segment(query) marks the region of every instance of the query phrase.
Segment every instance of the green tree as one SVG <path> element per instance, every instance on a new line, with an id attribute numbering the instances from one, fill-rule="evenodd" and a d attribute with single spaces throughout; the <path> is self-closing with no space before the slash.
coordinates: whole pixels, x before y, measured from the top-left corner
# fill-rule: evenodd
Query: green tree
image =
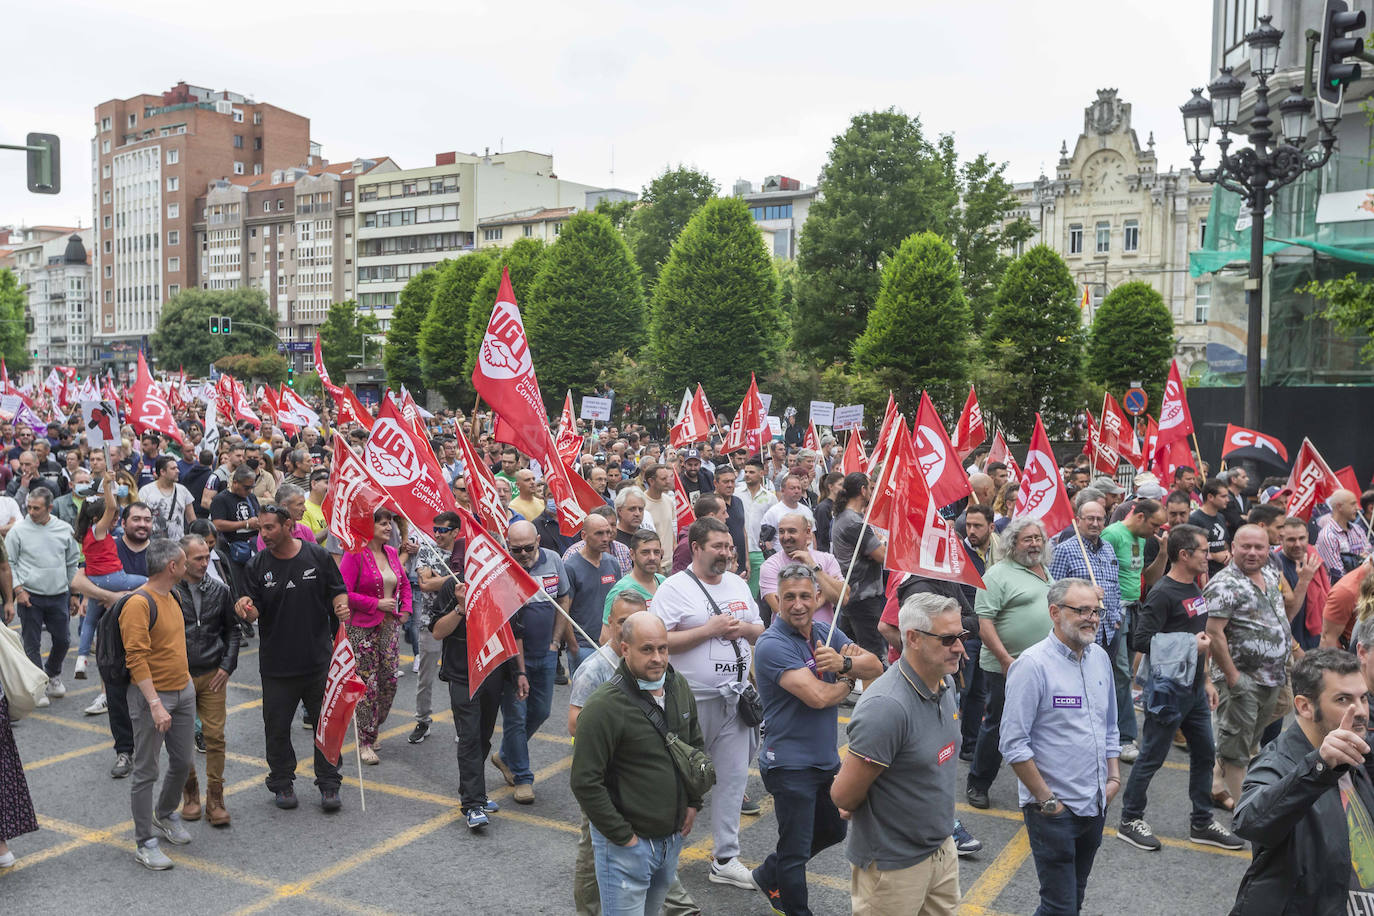
<path id="1" fill-rule="evenodd" d="M 470 372 L 465 382 L 463 369 L 466 352 L 465 339 L 469 309 L 475 289 L 496 257 L 496 249 L 486 249 L 443 262 L 439 267 L 429 311 L 421 324 L 419 347 L 422 379 L 427 386 L 439 392 L 451 407 L 456 406 L 463 394 L 471 390 Z"/>
<path id="2" fill-rule="evenodd" d="M 702 207 L 690 221 L 673 246 L 654 293 L 650 324 L 651 349 L 662 392 L 672 395 L 700 382 L 717 409 L 732 412 L 746 390 L 750 370 L 761 376 L 779 362 L 785 317 L 780 300 L 779 279 L 761 235 L 742 199 L 717 197 Z"/>
<path id="3" fill-rule="evenodd" d="M 637 201 L 627 200 L 612 201 L 604 198 L 599 200 L 595 208 L 596 212 L 606 215 L 611 221 L 617 230 L 624 231 L 627 223 L 636 206 Z"/>
<path id="4" fill-rule="evenodd" d="M 425 270 L 413 276 L 401 291 L 388 328 L 382 362 L 389 386 L 398 392 L 402 384 L 406 386 L 417 401 L 423 404 L 425 389 L 422 377 L 419 350 L 419 337 L 422 323 L 429 310 L 438 274 L 438 267 Z"/>
<path id="5" fill-rule="evenodd" d="M 954 247 L 934 233 L 924 232 L 908 237 L 883 268 L 881 287 L 865 329 L 853 348 L 853 367 L 883 389 L 892 389 L 906 415 L 914 417 L 922 389 L 928 390 L 937 408 L 957 410 L 967 393 L 970 376 L 970 310 L 961 286 L 959 268 Z"/>
<path id="6" fill-rule="evenodd" d="M 229 354 L 268 355 L 276 352 L 277 338 L 271 329 L 276 328 L 276 314 L 268 307 L 265 293 L 262 289 L 208 290 L 189 288 L 171 297 L 163 307 L 157 330 L 151 337 L 150 347 L 161 371 L 173 372 L 183 366 L 190 375 L 204 375 L 212 363 Z M 209 318 L 216 315 L 231 317 L 231 334 L 210 334 Z"/>
<path id="7" fill-rule="evenodd" d="M 1143 281 L 1133 281 L 1119 285 L 1108 294 L 1096 312 L 1087 343 L 1087 373 L 1092 380 L 1103 385 L 1118 399 L 1136 381 L 1142 382 L 1152 404 L 1160 404 L 1173 353 L 1174 331 L 1172 316 L 1161 295 L 1153 286 Z"/>
<path id="8" fill-rule="evenodd" d="M 1059 254 L 1040 244 L 1009 265 L 1000 282 L 982 339 L 986 371 L 979 380 L 981 402 L 988 404 L 1009 433 L 1024 441 L 1032 431 L 1036 411 L 1041 413 L 1051 436 L 1064 428 L 1080 404 L 1084 382 L 1082 363 L 1083 336 L 1076 283 Z"/>
<path id="9" fill-rule="evenodd" d="M 337 385 L 343 384 L 344 373 L 362 364 L 365 338 L 372 349 L 371 359 L 375 362 L 381 351 L 379 345 L 372 340 L 383 336 L 378 322 L 374 314 L 360 314 L 356 301 L 349 300 L 331 305 L 326 318 L 319 330 L 323 360 L 332 381 Z"/>
<path id="10" fill-rule="evenodd" d="M 707 174 L 680 165 L 675 168 L 667 169 L 643 188 L 640 201 L 625 224 L 625 234 L 641 273 L 646 293 L 652 295 L 653 287 L 675 240 L 699 208 L 719 194 L 719 186 Z"/>
<path id="11" fill-rule="evenodd" d="M 1343 277 L 1322 282 L 1314 282 L 1298 290 L 1328 304 L 1317 316 L 1331 322 L 1340 333 L 1368 337 L 1359 354 L 1365 363 L 1374 364 L 1374 283 L 1360 280 L 1354 272 Z"/>
<path id="12" fill-rule="evenodd" d="M 7 369 L 14 374 L 23 371 L 31 366 L 31 357 L 27 345 L 26 329 L 27 315 L 27 295 L 12 270 L 0 268 L 0 354 L 4 354 Z"/>
<path id="13" fill-rule="evenodd" d="M 280 385 L 287 377 L 287 362 L 284 356 L 273 353 L 264 355 L 240 354 L 232 354 L 221 358 L 214 363 L 215 368 L 222 372 L 228 373 L 246 384 L 263 382 L 274 385 Z"/>
<path id="14" fill-rule="evenodd" d="M 644 302 L 638 271 L 626 243 L 605 215 L 585 210 L 572 216 L 565 224 L 557 242 L 550 248 L 531 287 L 526 315 L 526 330 L 541 386 L 552 403 L 561 403 L 566 388 L 585 392 L 596 380 L 595 362 L 621 349 L 633 356 L 645 340 Z"/>
<path id="15" fill-rule="evenodd" d="M 950 236 L 957 253 L 964 291 L 972 312 L 975 329 L 981 329 L 991 308 L 997 285 L 1010 259 L 1002 252 L 1031 237 L 1034 231 L 1030 222 L 1021 217 L 1004 226 L 1005 216 L 1019 205 L 1012 186 L 1004 177 L 1006 163 L 994 164 L 984 152 L 962 166 L 959 176 L 961 206 L 953 216 Z"/>
<path id="16" fill-rule="evenodd" d="M 845 358 L 862 330 L 879 290 L 882 263 L 910 234 L 929 230 L 947 236 L 958 202 L 958 181 L 952 139 L 946 136 L 933 143 L 925 137 L 919 120 L 894 109 L 856 115 L 844 133 L 836 137 L 820 180 L 821 195 L 812 205 L 799 244 L 799 269 L 794 346 L 825 365 Z"/>
<path id="17" fill-rule="evenodd" d="M 508 248 L 504 249 L 494 263 L 489 263 L 482 277 L 475 287 L 468 311 L 465 338 L 465 357 L 463 367 L 463 378 L 470 389 L 471 379 L 480 347 L 486 332 L 500 287 L 503 268 L 509 270 L 512 289 L 523 316 L 526 312 L 531 288 L 548 249 L 541 240 L 521 238 Z"/>

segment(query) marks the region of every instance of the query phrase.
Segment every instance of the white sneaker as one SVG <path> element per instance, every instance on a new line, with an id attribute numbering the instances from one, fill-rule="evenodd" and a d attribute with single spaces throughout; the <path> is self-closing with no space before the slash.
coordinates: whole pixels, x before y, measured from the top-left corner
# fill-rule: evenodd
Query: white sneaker
<path id="1" fill-rule="evenodd" d="M 4 855 L 0 855 L 0 869 L 7 869 L 13 867 L 16 861 L 16 857 L 12 851 L 7 851 Z"/>
<path id="2" fill-rule="evenodd" d="M 34 705 L 38 708 L 45 708 L 50 707 L 51 703 L 49 698 L 45 693 L 45 695 L 38 697 Z"/>
<path id="3" fill-rule="evenodd" d="M 412 664 L 412 671 L 417 674 L 418 674 L 420 670 L 420 666 L 421 662 L 419 657 L 417 656 L 414 660 Z"/>
<path id="4" fill-rule="evenodd" d="M 47 697 L 60 698 L 65 696 L 67 692 L 66 688 L 59 677 L 52 677 L 49 682 L 46 688 Z"/>
<path id="5" fill-rule="evenodd" d="M 108 703 L 106 694 L 102 692 L 95 699 L 84 711 L 85 715 L 92 716 L 104 714 L 108 713 Z"/>
<path id="6" fill-rule="evenodd" d="M 157 839 L 152 839 L 137 847 L 134 856 L 135 860 L 150 870 L 166 870 L 172 868 L 174 863 L 160 849 Z"/>
<path id="7" fill-rule="evenodd" d="M 1138 745 L 1134 742 L 1126 742 L 1120 746 L 1119 758 L 1121 762 L 1128 763 L 1134 763 L 1139 755 L 1139 750 Z"/>
<path id="8" fill-rule="evenodd" d="M 730 859 L 723 865 L 713 860 L 709 871 L 708 880 L 714 883 L 726 884 L 752 891 L 756 888 L 751 871 L 736 857 Z"/>
<path id="9" fill-rule="evenodd" d="M 87 672 L 89 661 L 88 656 L 84 655 L 78 655 L 75 666 L 74 675 L 74 679 L 87 679 Z"/>
<path id="10" fill-rule="evenodd" d="M 398 667 L 395 672 L 395 678 L 400 679 L 404 677 L 406 673 L 404 667 Z"/>

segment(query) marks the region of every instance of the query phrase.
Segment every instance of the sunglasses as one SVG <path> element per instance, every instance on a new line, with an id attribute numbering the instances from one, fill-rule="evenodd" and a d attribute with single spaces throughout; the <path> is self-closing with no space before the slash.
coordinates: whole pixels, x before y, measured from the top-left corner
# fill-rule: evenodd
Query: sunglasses
<path id="1" fill-rule="evenodd" d="M 515 545 L 509 546 L 508 551 L 512 554 L 520 554 L 534 552 L 539 549 L 537 544 L 532 544 L 523 546 Z"/>
<path id="2" fill-rule="evenodd" d="M 942 646 L 948 648 L 952 647 L 958 642 L 966 638 L 971 635 L 967 630 L 960 630 L 959 632 L 950 634 L 939 634 L 927 631 L 917 628 L 913 628 L 917 632 L 935 639 L 939 640 Z"/>
<path id="3" fill-rule="evenodd" d="M 436 526 L 432 528 L 436 535 L 440 534 L 444 534 L 452 532 L 454 528 L 450 526 Z"/>
<path id="4" fill-rule="evenodd" d="M 286 519 L 290 518 L 290 514 L 289 510 L 281 506 L 273 504 L 265 504 L 260 507 L 260 513 L 269 513 L 277 515 L 279 518 Z"/>

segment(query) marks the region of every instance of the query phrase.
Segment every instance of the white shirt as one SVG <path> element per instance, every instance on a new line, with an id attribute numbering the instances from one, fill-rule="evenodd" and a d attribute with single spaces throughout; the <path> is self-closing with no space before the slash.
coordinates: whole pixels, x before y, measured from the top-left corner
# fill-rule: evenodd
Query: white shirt
<path id="1" fill-rule="evenodd" d="M 745 483 L 738 483 L 734 494 L 742 501 L 745 511 L 745 525 L 749 551 L 759 551 L 759 533 L 763 518 L 770 507 L 777 502 L 775 494 L 765 486 L 761 486 L 757 495 L 751 493 Z"/>
<path id="2" fill-rule="evenodd" d="M 687 680 L 698 699 L 722 695 L 719 688 L 738 682 L 738 663 L 735 649 L 729 640 L 716 637 L 705 640 L 693 648 L 673 654 L 672 664 Z M 660 584 L 651 609 L 664 623 L 668 631 L 688 630 L 705 625 L 712 614 L 709 602 L 698 584 L 684 571 L 673 575 Z M 701 581 L 722 613 L 729 614 L 746 623 L 759 624 L 761 619 L 747 581 L 727 571 L 715 585 Z M 739 638 L 734 641 L 746 667 L 744 681 L 748 681 L 748 667 L 752 662 L 752 647 L 747 639 Z"/>
<path id="3" fill-rule="evenodd" d="M 18 521 L 23 515 L 17 502 L 14 498 L 8 496 L 0 495 L 0 527 L 11 525 Z"/>
<path id="4" fill-rule="evenodd" d="M 187 488 L 179 483 L 175 484 L 172 494 L 163 494 L 155 482 L 150 482 L 138 490 L 138 499 L 149 506 L 155 519 L 161 518 L 166 520 L 168 538 L 175 540 L 181 538 L 184 534 L 185 517 L 186 507 L 192 504 L 193 499 Z"/>
<path id="5" fill-rule="evenodd" d="M 776 529 L 782 517 L 788 514 L 798 513 L 806 517 L 814 531 L 815 525 L 814 515 L 810 507 L 800 501 L 795 508 L 789 508 L 783 502 L 778 501 L 767 510 L 762 517 L 761 526 L 771 526 Z"/>

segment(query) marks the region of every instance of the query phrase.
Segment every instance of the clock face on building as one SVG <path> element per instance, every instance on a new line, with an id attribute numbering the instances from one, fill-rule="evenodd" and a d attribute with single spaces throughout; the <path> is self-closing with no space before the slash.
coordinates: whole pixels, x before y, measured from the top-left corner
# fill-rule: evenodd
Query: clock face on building
<path id="1" fill-rule="evenodd" d="M 1094 155 L 1085 165 L 1083 173 L 1083 185 L 1086 191 L 1100 193 L 1115 190 L 1123 186 L 1125 177 L 1125 165 L 1123 157 L 1114 152 L 1105 152 Z"/>

